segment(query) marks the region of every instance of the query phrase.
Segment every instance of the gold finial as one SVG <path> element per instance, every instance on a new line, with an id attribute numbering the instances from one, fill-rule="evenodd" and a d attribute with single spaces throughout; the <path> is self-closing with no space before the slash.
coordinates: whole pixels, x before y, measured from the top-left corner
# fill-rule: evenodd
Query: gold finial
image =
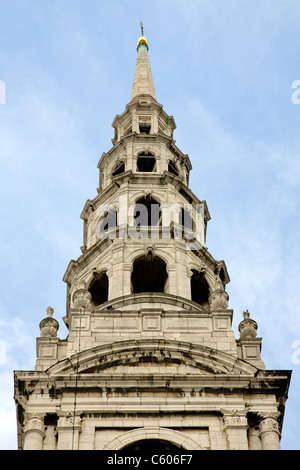
<path id="1" fill-rule="evenodd" d="M 145 44 L 148 48 L 148 41 L 146 37 L 144 37 L 144 27 L 142 22 L 140 22 L 140 24 L 142 36 L 138 39 L 137 43 L 138 47 L 140 44 Z"/>

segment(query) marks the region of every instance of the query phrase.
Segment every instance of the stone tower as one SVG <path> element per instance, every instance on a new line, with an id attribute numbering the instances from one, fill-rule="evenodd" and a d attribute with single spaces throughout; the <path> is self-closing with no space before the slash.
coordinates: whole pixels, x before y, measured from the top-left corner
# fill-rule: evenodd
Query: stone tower
<path id="1" fill-rule="evenodd" d="M 35 371 L 15 371 L 15 399 L 17 410 L 18 448 L 39 450 L 74 449 L 116 450 L 123 449 L 168 449 L 203 450 L 226 449 L 279 449 L 284 411 L 291 371 L 268 371 L 261 358 L 261 338 L 257 337 L 257 325 L 246 310 L 239 326 L 240 337 L 236 339 L 231 327 L 233 311 L 228 308 L 228 295 L 225 289 L 229 279 L 225 263 L 214 259 L 205 246 L 206 230 L 210 215 L 205 201 L 199 200 L 189 188 L 190 159 L 176 146 L 173 136 L 176 125 L 173 117 L 167 114 L 157 100 L 148 57 L 148 41 L 143 35 L 138 39 L 136 67 L 130 101 L 122 115 L 116 116 L 112 124 L 114 131 L 111 151 L 102 154 L 99 164 L 99 189 L 95 198 L 87 201 L 81 215 L 84 227 L 82 254 L 76 261 L 71 260 L 63 278 L 67 286 L 67 309 L 63 319 L 68 329 L 67 339 L 57 338 L 59 324 L 53 317 L 54 310 L 48 306 L 46 317 L 40 323 Z"/>

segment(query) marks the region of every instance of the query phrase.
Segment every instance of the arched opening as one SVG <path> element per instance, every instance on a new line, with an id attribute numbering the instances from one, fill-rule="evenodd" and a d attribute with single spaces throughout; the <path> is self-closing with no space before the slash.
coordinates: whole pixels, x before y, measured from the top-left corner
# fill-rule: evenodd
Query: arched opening
<path id="1" fill-rule="evenodd" d="M 139 128 L 140 134 L 145 135 L 149 135 L 151 131 L 151 124 L 149 122 L 139 123 Z"/>
<path id="2" fill-rule="evenodd" d="M 129 448 L 136 445 L 143 445 L 145 440 L 151 442 L 152 446 L 152 450 L 157 445 L 161 445 L 175 446 L 175 449 L 194 450 L 203 450 L 201 446 L 197 442 L 186 435 L 185 433 L 171 429 L 151 426 L 152 427 L 145 427 L 131 430 L 120 434 L 111 441 L 105 446 L 104 450 L 120 450 Z"/>
<path id="3" fill-rule="evenodd" d="M 133 268 L 131 277 L 132 291 L 133 293 L 152 292 L 164 292 L 166 281 L 168 276 L 166 268 L 166 264 L 161 258 L 157 257 L 153 257 L 150 253 L 147 257 L 141 257 L 136 259 L 133 264 Z"/>
<path id="4" fill-rule="evenodd" d="M 112 176 L 116 176 L 125 172 L 125 164 L 123 161 L 118 163 L 117 164 L 114 168 L 113 173 L 112 171 Z"/>
<path id="5" fill-rule="evenodd" d="M 108 292 L 109 282 L 108 277 L 105 272 L 95 272 L 94 274 L 94 278 L 90 285 L 89 289 L 88 289 L 92 296 L 92 299 L 91 299 L 93 306 L 98 306 L 107 301 L 108 299 Z"/>
<path id="6" fill-rule="evenodd" d="M 209 287 L 204 275 L 204 273 L 193 270 L 193 274 L 191 278 L 191 296 L 192 300 L 205 308 L 209 308 Z"/>
<path id="7" fill-rule="evenodd" d="M 146 440 L 141 440 L 124 447 L 123 450 L 141 450 L 145 451 L 162 450 L 177 450 L 181 447 L 179 447 L 172 443 L 167 441 L 155 439 L 144 439 Z"/>
<path id="8" fill-rule="evenodd" d="M 140 154 L 139 153 L 137 160 L 137 171 L 142 172 L 152 172 L 156 171 L 156 159 L 154 155 L 150 153 L 144 152 Z"/>
<path id="9" fill-rule="evenodd" d="M 151 195 L 146 195 L 148 196 L 143 197 L 136 201 L 134 212 L 134 216 L 135 226 L 157 226 L 161 219 L 161 211 L 160 204 L 156 200 L 151 197 Z"/>

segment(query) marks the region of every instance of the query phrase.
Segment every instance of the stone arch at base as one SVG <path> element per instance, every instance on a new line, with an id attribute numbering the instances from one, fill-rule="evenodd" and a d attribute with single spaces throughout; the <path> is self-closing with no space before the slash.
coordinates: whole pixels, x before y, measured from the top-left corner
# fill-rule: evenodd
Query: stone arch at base
<path id="1" fill-rule="evenodd" d="M 144 427 L 125 432 L 113 440 L 105 446 L 104 450 L 120 450 L 130 445 L 143 440 L 156 440 L 165 441 L 173 444 L 183 449 L 188 450 L 203 450 L 201 446 L 198 443 L 181 432 L 166 428 L 156 427 Z"/>

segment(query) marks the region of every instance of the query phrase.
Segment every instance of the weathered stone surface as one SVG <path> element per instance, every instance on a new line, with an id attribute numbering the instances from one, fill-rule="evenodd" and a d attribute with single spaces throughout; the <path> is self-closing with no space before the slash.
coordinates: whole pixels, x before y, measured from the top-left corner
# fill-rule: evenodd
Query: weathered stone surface
<path id="1" fill-rule="evenodd" d="M 117 450 L 136 445 L 141 441 L 159 441 L 188 450 L 247 449 L 278 449 L 284 409 L 290 378 L 290 371 L 267 371 L 260 355 L 261 338 L 257 338 L 257 325 L 246 310 L 239 326 L 240 338 L 236 340 L 232 327 L 233 310 L 229 309 L 226 288 L 229 278 L 224 261 L 216 261 L 205 246 L 206 232 L 210 215 L 205 201 L 199 200 L 188 187 L 191 168 L 190 158 L 176 146 L 172 136 L 176 126 L 173 116 L 168 115 L 157 101 L 148 56 L 148 47 L 144 37 L 139 40 L 137 63 L 130 102 L 122 114 L 116 116 L 112 124 L 114 129 L 113 148 L 101 156 L 98 166 L 100 175 L 98 193 L 95 198 L 86 202 L 81 215 L 84 225 L 82 256 L 70 262 L 63 279 L 67 285 L 66 313 L 63 319 L 69 333 L 65 339 L 57 338 L 58 322 L 52 318 L 53 308 L 47 308 L 47 317 L 40 322 L 41 337 L 37 338 L 37 357 L 35 371 L 15 371 L 15 397 L 18 421 L 18 445 L 20 449 L 53 450 L 74 449 Z"/>

